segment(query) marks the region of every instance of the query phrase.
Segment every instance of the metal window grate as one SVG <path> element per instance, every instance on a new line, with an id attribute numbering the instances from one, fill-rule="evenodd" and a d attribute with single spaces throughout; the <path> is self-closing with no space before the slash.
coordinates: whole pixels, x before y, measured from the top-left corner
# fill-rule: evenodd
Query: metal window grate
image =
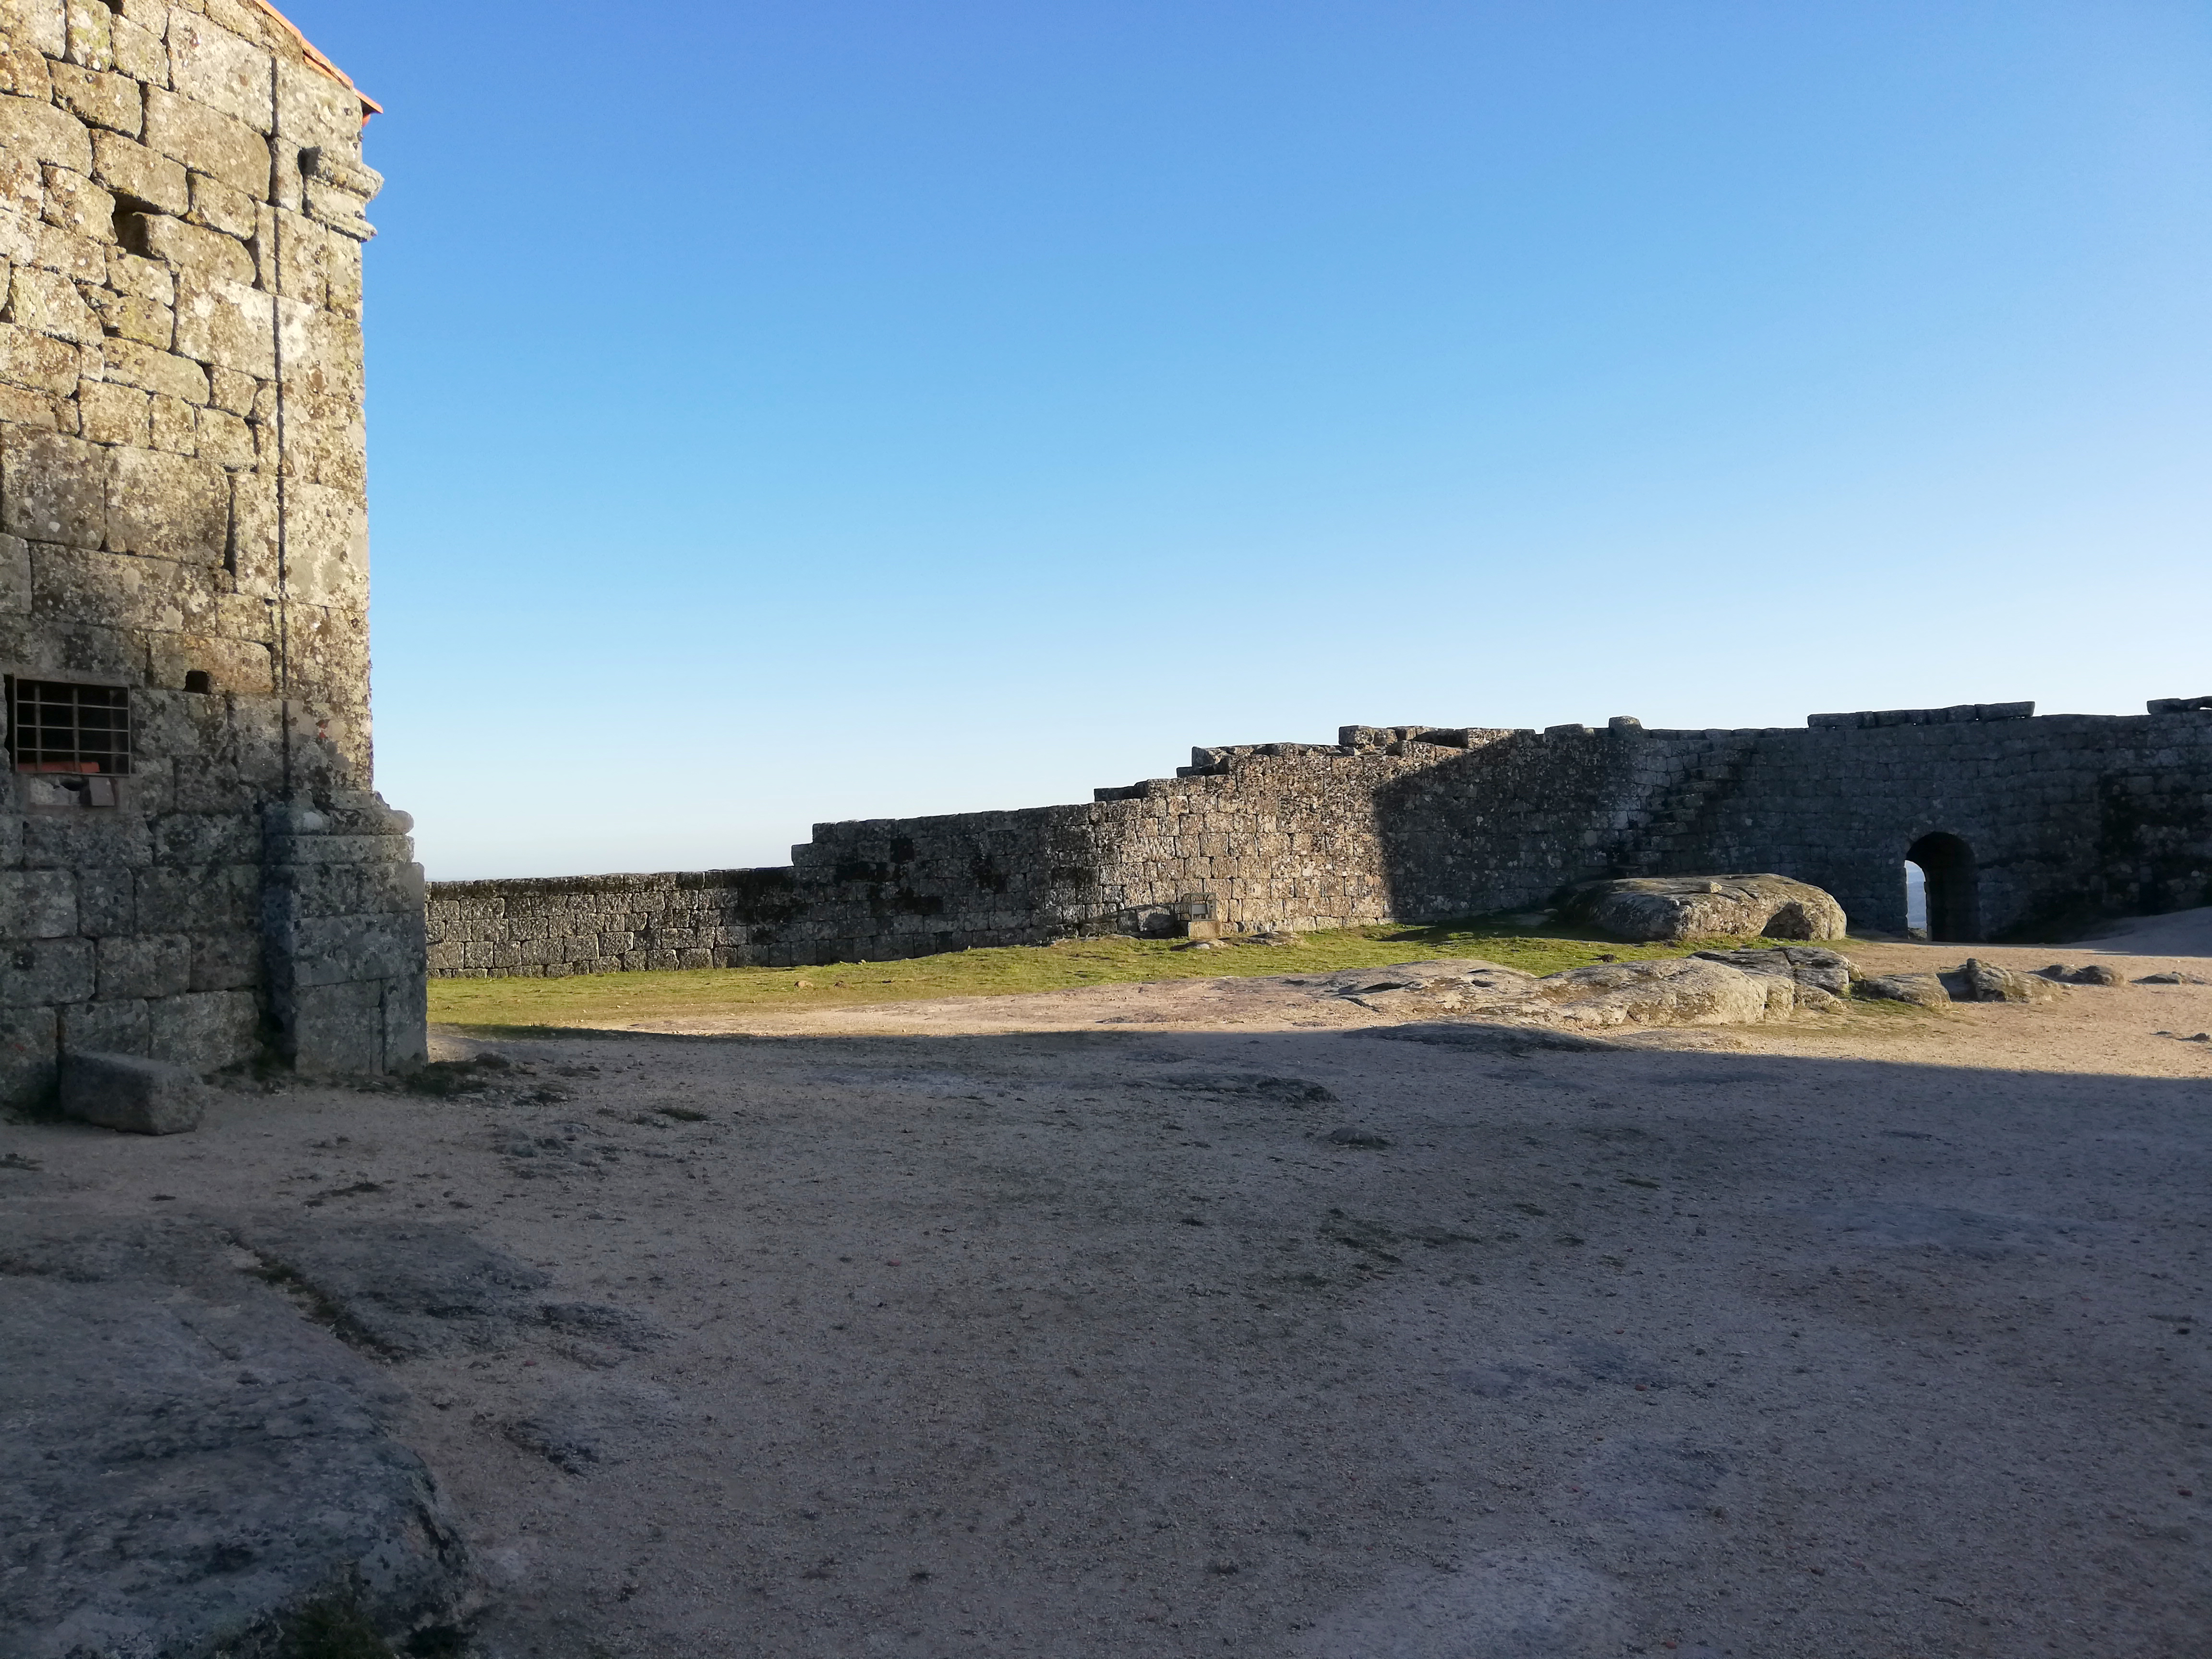
<path id="1" fill-rule="evenodd" d="M 125 688 L 11 678 L 6 680 L 7 747 L 16 771 L 118 776 L 129 774 L 131 752 L 130 699 Z"/>

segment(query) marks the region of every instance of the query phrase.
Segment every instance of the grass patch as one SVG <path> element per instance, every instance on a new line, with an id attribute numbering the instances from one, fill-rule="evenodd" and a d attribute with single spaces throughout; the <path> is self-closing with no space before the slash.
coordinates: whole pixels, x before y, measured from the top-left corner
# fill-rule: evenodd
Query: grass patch
<path id="1" fill-rule="evenodd" d="M 1723 939 L 1638 946 L 1566 931 L 1479 919 L 1431 925 L 1389 924 L 1304 934 L 1291 944 L 1231 943 L 1213 951 L 1178 948 L 1180 942 L 1112 936 L 1039 946 L 976 949 L 884 963 L 854 963 L 798 969 L 746 968 L 536 978 L 436 979 L 429 984 L 430 1018 L 490 1036 L 563 1030 L 620 1029 L 644 1022 L 872 1005 L 957 996 L 1015 994 L 1113 983 L 1318 973 L 1433 957 L 1479 957 L 1542 975 L 1601 961 L 1674 957 L 1699 948 L 1786 944 L 1790 941 Z"/>

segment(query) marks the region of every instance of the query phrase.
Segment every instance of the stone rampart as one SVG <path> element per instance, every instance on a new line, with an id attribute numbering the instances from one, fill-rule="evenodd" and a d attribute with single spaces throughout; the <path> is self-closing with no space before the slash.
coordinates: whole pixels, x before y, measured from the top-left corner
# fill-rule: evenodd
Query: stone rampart
<path id="1" fill-rule="evenodd" d="M 887 959 L 981 945 L 1030 944 L 1095 931 L 1170 932 L 1199 906 L 1233 929 L 1315 928 L 1476 915 L 1543 903 L 1577 882 L 1616 875 L 1770 870 L 1828 888 L 1863 927 L 1904 930 L 1903 860 L 1930 836 L 1965 850 L 1941 878 L 1954 884 L 1954 937 L 1984 937 L 2093 915 L 2170 908 L 2212 901 L 2212 703 L 2170 698 L 2143 716 L 2034 716 L 2027 703 L 1814 716 L 1804 729 L 1658 731 L 1623 718 L 1603 728 L 1345 727 L 1336 745 L 1285 744 L 1200 749 L 1176 777 L 1104 790 L 1089 805 L 818 825 L 785 869 L 434 884 L 428 912 L 431 972 L 476 977 Z"/>

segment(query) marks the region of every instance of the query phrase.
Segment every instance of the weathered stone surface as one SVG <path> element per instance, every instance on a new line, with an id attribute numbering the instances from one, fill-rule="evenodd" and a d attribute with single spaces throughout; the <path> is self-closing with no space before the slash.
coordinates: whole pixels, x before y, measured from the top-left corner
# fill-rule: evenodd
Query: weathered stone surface
<path id="1" fill-rule="evenodd" d="M 251 239 L 258 234 L 261 208 L 254 198 L 203 174 L 191 174 L 191 222 L 236 239 Z"/>
<path id="2" fill-rule="evenodd" d="M 170 79 L 168 52 L 161 39 L 151 29 L 120 14 L 111 21 L 111 40 L 115 68 L 119 73 L 133 80 L 156 85 L 167 85 Z M 149 14 L 167 11 L 166 6 L 149 6 Z"/>
<path id="3" fill-rule="evenodd" d="M 2124 974 L 2107 963 L 2094 963 L 2078 966 L 2055 963 L 2039 971 L 2041 976 L 2062 983 L 2117 987 L 2128 983 Z"/>
<path id="4" fill-rule="evenodd" d="M 60 1066 L 60 1105 L 64 1115 L 78 1121 L 124 1132 L 156 1135 L 186 1132 L 198 1127 L 207 1105 L 207 1089 L 197 1076 L 180 1066 L 132 1054 L 71 1051 L 64 1054 Z"/>
<path id="5" fill-rule="evenodd" d="M 1746 972 L 1780 976 L 1838 998 L 1849 994 L 1854 971 L 1849 958 L 1836 951 L 1810 946 L 1791 946 L 1762 950 L 1705 951 L 1692 953 L 1698 958 L 1721 962 Z"/>
<path id="6" fill-rule="evenodd" d="M 1853 988 L 1859 996 L 1876 1000 L 1894 1000 L 1931 1008 L 1948 1006 L 1954 1000 L 1941 977 L 1933 974 L 1869 975 L 1858 981 Z"/>
<path id="7" fill-rule="evenodd" d="M 66 50 L 65 0 L 0 0 L 0 28 L 21 45 L 48 58 L 61 58 Z"/>
<path id="8" fill-rule="evenodd" d="M 186 168 L 180 163 L 136 141 L 113 132 L 101 131 L 91 135 L 94 156 L 93 177 L 109 190 L 167 215 L 180 215 L 187 210 L 191 200 Z"/>
<path id="9" fill-rule="evenodd" d="M 48 392 L 67 394 L 76 391 L 82 374 L 82 353 L 70 344 L 42 333 L 12 325 L 0 324 L 0 379 Z"/>
<path id="10" fill-rule="evenodd" d="M 112 465 L 106 519 L 109 545 L 118 550 L 217 567 L 224 562 L 228 538 L 231 485 L 222 469 L 212 463 L 150 449 L 125 447 L 116 451 Z"/>
<path id="11" fill-rule="evenodd" d="M 546 1275 L 475 1239 L 464 1227 L 437 1223 L 394 1226 L 271 1221 L 246 1224 L 238 1235 L 270 1271 L 307 1288 L 330 1310 L 338 1329 L 359 1348 L 395 1358 L 495 1349 L 512 1342 L 517 1327 L 542 1322 L 540 1293 L 549 1281 Z"/>
<path id="12" fill-rule="evenodd" d="M 144 125 L 141 86 L 127 76 L 107 70 L 58 64 L 50 66 L 53 94 L 58 105 L 88 122 L 129 137 L 138 137 Z"/>
<path id="13" fill-rule="evenodd" d="M 21 428 L 0 429 L 0 522 L 7 532 L 34 541 L 58 542 L 82 549 L 102 546 L 106 530 L 106 451 L 81 440 L 53 434 L 17 434 Z"/>
<path id="14" fill-rule="evenodd" d="M 6 321 L 35 331 L 78 343 L 98 343 L 103 332 L 99 318 L 85 302 L 74 283 L 59 272 L 21 266 L 15 269 L 9 289 L 4 315 Z"/>
<path id="15" fill-rule="evenodd" d="M 87 174 L 91 170 L 92 143 L 84 126 L 52 104 L 15 97 L 0 97 L 0 149 L 33 162 L 52 162 Z"/>
<path id="16" fill-rule="evenodd" d="M 58 1019 L 52 1006 L 15 1008 L 0 1006 L 0 1109 L 16 1111 L 44 1107 L 56 1091 L 58 1066 Z"/>
<path id="17" fill-rule="evenodd" d="M 174 343 L 175 323 L 173 309 L 165 303 L 137 295 L 107 294 L 95 308 L 108 335 L 167 353 Z"/>
<path id="18" fill-rule="evenodd" d="M 102 241 L 112 240 L 115 203 L 111 194 L 87 176 L 50 163 L 43 167 L 44 192 L 42 215 L 47 223 Z"/>
<path id="19" fill-rule="evenodd" d="M 149 257 L 172 264 L 186 286 L 201 288 L 224 283 L 251 288 L 256 276 L 254 263 L 244 243 L 236 236 L 161 215 L 139 215 L 133 221 L 137 240 Z"/>
<path id="20" fill-rule="evenodd" d="M 30 46 L 12 34 L 0 33 L 0 93 L 43 101 L 51 98 L 51 82 L 46 58 L 35 46 Z M 0 16 L 0 27 L 4 27 L 5 16 Z"/>
<path id="21" fill-rule="evenodd" d="M 69 63 L 95 70 L 106 70 L 113 67 L 112 39 L 112 10 L 100 0 L 70 0 L 66 22 L 66 56 Z"/>
<path id="22" fill-rule="evenodd" d="M 24 615 L 30 611 L 32 600 L 32 575 L 27 542 L 17 536 L 0 536 L 0 615 Z"/>
<path id="23" fill-rule="evenodd" d="M 1704 955 L 1680 959 L 1601 963 L 1540 977 L 1498 964 L 1468 960 L 1421 962 L 1329 975 L 1314 982 L 1317 989 L 1409 1023 L 1449 1018 L 1499 1023 L 1539 1022 L 1576 1028 L 1728 1024 L 1786 1018 L 1796 1012 L 1834 1012 L 1841 1006 L 1824 985 L 1848 974 L 1833 952 L 1809 952 L 1816 960 L 1790 964 L 1781 951 L 1736 953 L 1757 959 L 1748 969 Z"/>
<path id="24" fill-rule="evenodd" d="M 2049 1001 L 2061 994 L 2056 984 L 2039 975 L 2023 972 L 1969 958 L 1959 969 L 1942 975 L 1954 1001 L 2029 1003 Z"/>
<path id="25" fill-rule="evenodd" d="M 167 395 L 198 405 L 209 401 L 209 372 L 199 364 L 182 356 L 128 340 L 111 339 L 105 343 L 106 375 L 108 380 Z"/>
<path id="26" fill-rule="evenodd" d="M 20 1659 L 76 1659 L 88 1655 L 276 1654 L 288 1617 L 317 1602 L 350 1603 L 389 1641 L 450 1623 L 465 1609 L 473 1581 L 466 1551 L 427 1471 L 388 1428 L 402 1397 L 357 1355 L 304 1319 L 275 1287 L 226 1260 L 227 1243 L 215 1227 L 119 1225 L 111 1218 L 30 1221 L 19 1213 L 0 1221 L 0 1324 L 9 1332 L 9 1363 L 0 1370 L 0 1534 L 10 1540 L 9 1571 L 0 1577 L 0 1626 Z"/>
<path id="27" fill-rule="evenodd" d="M 174 87 L 179 94 L 264 134 L 274 126 L 274 59 L 269 52 L 198 16 L 179 12 L 173 17 L 167 37 Z"/>
<path id="28" fill-rule="evenodd" d="M 228 368 L 262 380 L 276 374 L 274 297 L 240 281 L 214 281 L 201 284 L 180 279 L 176 315 L 176 350 L 201 363 Z"/>
<path id="29" fill-rule="evenodd" d="M 127 386 L 106 383 L 88 383 L 79 392 L 79 434 L 89 441 L 109 446 L 145 446 L 149 441 L 151 394 Z"/>
<path id="30" fill-rule="evenodd" d="M 1565 918 L 1598 927 L 1614 937 L 1633 941 L 1670 941 L 1714 936 L 1832 939 L 1845 935 L 1844 914 L 1831 896 L 1809 884 L 1775 874 L 1636 878 L 1594 883 L 1575 892 L 1565 908 Z"/>
<path id="31" fill-rule="evenodd" d="M 1773 976 L 1747 974 L 1727 964 L 1691 958 L 1601 964 L 1545 977 L 1537 982 L 1534 994 L 1553 1009 L 1557 1018 L 1572 1026 L 1600 1029 L 1621 1025 L 1692 1026 L 1753 1023 L 1767 1018 Z"/>
<path id="32" fill-rule="evenodd" d="M 248 125 L 182 95 L 148 88 L 145 95 L 145 141 L 149 146 L 193 170 L 206 173 L 247 195 L 265 200 L 270 184 L 270 156 L 266 141 Z"/>
<path id="33" fill-rule="evenodd" d="M 368 537 L 365 503 L 349 491 L 303 482 L 289 486 L 287 496 L 292 581 L 305 602 L 349 608 L 366 606 L 368 581 Z"/>

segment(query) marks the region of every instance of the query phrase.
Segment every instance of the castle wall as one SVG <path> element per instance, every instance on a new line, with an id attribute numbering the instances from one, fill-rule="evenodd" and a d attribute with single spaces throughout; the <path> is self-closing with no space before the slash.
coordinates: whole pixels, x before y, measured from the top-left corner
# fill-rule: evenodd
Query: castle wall
<path id="1" fill-rule="evenodd" d="M 2212 902 L 2212 709 L 2184 708 L 2132 717 L 2031 716 L 2028 704 L 1814 717 L 1806 729 L 1654 731 L 1624 719 L 1606 729 L 1345 728 L 1338 745 L 1274 744 L 1194 751 L 1194 767 L 1075 806 L 819 825 L 787 869 L 441 884 L 429 890 L 429 959 L 433 974 L 477 976 L 887 959 L 973 946 L 1037 943 L 1086 931 L 1162 929 L 1200 896 L 1232 927 L 1302 929 L 1455 917 L 1540 905 L 1575 883 L 1612 876 L 1774 870 L 1829 888 L 1862 926 L 1904 929 L 1903 860 L 1931 831 L 1958 836 L 1973 849 L 1979 933 Z"/>
<path id="2" fill-rule="evenodd" d="M 364 100 L 270 10 L 236 0 L 94 4 L 0 0 L 0 673 L 24 696 L 119 696 L 130 726 L 127 753 L 97 764 L 49 750 L 53 727 L 16 714 L 0 780 L 0 1102 L 33 1103 L 48 1091 L 64 1047 L 149 1054 L 210 1068 L 273 1050 L 308 1069 L 380 1071 L 422 1055 L 421 885 L 402 816 L 372 794 L 361 276 L 365 205 L 381 181 L 360 159 Z"/>

